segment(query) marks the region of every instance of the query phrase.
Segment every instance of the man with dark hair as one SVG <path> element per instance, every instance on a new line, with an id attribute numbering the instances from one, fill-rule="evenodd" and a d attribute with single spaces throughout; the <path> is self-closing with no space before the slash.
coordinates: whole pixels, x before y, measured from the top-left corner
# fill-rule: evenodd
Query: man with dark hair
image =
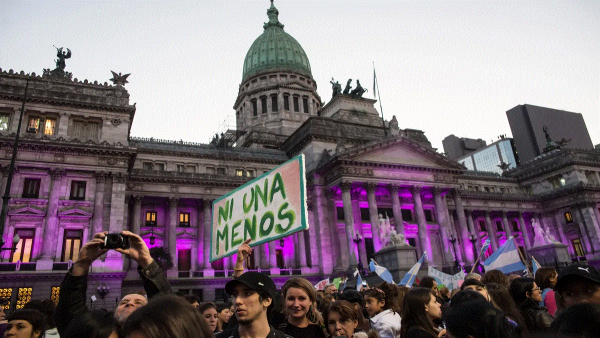
<path id="1" fill-rule="evenodd" d="M 424 276 L 426 277 L 423 277 L 418 286 L 421 287 L 427 288 L 432 290 L 432 291 L 436 297 L 440 298 L 440 295 L 437 283 L 435 279 L 433 277 L 429 276 Z"/>
<path id="2" fill-rule="evenodd" d="M 279 338 L 291 338 L 291 336 L 285 334 L 280 331 L 276 330 L 268 323 L 267 310 L 272 303 L 276 293 L 276 286 L 271 278 L 261 273 L 249 271 L 226 283 L 225 290 L 231 296 L 235 309 L 235 316 L 239 325 L 231 329 L 224 331 L 216 336 L 220 338 L 264 338 L 268 337 Z"/>
<path id="3" fill-rule="evenodd" d="M 562 297 L 566 307 L 585 302 L 600 304 L 600 273 L 593 267 L 589 265 L 578 265 L 576 264 L 563 269 L 558 275 L 555 289 Z"/>
<path id="4" fill-rule="evenodd" d="M 61 336 L 71 320 L 78 315 L 88 312 L 86 305 L 86 295 L 88 272 L 93 262 L 109 250 L 103 248 L 107 232 L 102 232 L 94 235 L 93 239 L 85 244 L 81 249 L 77 260 L 67 274 L 60 287 L 59 299 L 54 318 L 58 330 Z M 122 254 L 127 256 L 138 263 L 138 271 L 141 277 L 148 298 L 138 293 L 128 294 L 122 298 L 114 312 L 114 316 L 118 323 L 123 323 L 132 312 L 148 303 L 148 299 L 159 294 L 167 294 L 171 292 L 170 286 L 162 270 L 150 255 L 149 249 L 141 237 L 129 231 L 122 231 L 120 235 L 128 237 L 130 245 L 129 249 L 114 249 Z"/>

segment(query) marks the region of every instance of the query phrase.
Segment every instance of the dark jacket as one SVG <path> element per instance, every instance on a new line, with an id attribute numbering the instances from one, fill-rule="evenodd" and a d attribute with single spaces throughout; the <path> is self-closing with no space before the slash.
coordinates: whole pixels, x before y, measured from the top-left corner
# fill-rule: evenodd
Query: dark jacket
<path id="1" fill-rule="evenodd" d="M 530 298 L 527 299 L 527 300 L 520 304 L 519 308 L 523 316 L 526 323 L 527 328 L 531 333 L 549 331 L 553 318 L 547 311 L 546 307 L 540 306 L 539 307 L 539 303 Z"/>
<path id="2" fill-rule="evenodd" d="M 72 319 L 89 311 L 86 305 L 86 295 L 88 274 L 81 276 L 72 276 L 72 268 L 66 275 L 60 287 L 59 299 L 54 316 L 54 319 L 60 335 L 63 336 L 65 330 Z M 149 299 L 159 294 L 167 294 L 171 293 L 171 289 L 167 279 L 163 271 L 154 260 L 147 268 L 141 269 L 138 265 L 138 271 L 143 282 L 143 285 Z"/>
<path id="3" fill-rule="evenodd" d="M 214 336 L 217 338 L 240 338 L 239 330 L 239 326 L 235 326 L 234 328 L 218 333 Z M 295 338 L 293 337 L 273 328 L 274 327 L 270 325 L 270 331 L 268 335 L 267 334 L 267 338 Z"/>

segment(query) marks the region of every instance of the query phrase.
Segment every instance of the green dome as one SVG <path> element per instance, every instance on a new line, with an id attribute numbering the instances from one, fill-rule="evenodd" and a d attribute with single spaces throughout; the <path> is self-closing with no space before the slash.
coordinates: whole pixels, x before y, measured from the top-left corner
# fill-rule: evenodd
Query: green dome
<path id="1" fill-rule="evenodd" d="M 312 77 L 309 61 L 307 56 L 300 44 L 291 36 L 283 30 L 283 25 L 278 20 L 278 11 L 271 1 L 271 6 L 267 12 L 269 18 L 269 22 L 264 24 L 264 32 L 254 42 L 247 53 L 244 63 L 242 83 L 253 76 L 263 72 L 271 70 L 276 71 L 282 70 L 295 72 Z"/>

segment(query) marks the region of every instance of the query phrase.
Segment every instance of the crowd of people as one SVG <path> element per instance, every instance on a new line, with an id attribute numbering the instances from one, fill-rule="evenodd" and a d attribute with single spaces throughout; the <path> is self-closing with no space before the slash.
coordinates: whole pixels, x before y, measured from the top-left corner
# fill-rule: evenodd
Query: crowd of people
<path id="1" fill-rule="evenodd" d="M 88 272 L 92 262 L 108 251 L 102 247 L 106 233 L 99 233 L 81 248 L 79 258 L 62 282 L 57 306 L 50 300 L 34 301 L 5 317 L 4 308 L 0 306 L 0 326 L 4 337 L 25 338 L 63 337 L 110 338 L 157 338 L 161 337 L 186 338 L 321 338 L 336 337 L 359 338 L 412 338 L 579 337 L 600 337 L 600 274 L 593 266 L 574 264 L 558 272 L 553 268 L 539 268 L 534 279 L 517 275 L 508 276 L 497 270 L 487 271 L 484 275 L 468 274 L 459 289 L 452 292 L 428 276 L 421 278 L 417 285 L 408 287 L 384 282 L 358 291 L 354 287 L 339 291 L 333 283 L 320 292 L 307 279 L 296 277 L 288 279 L 279 291 L 270 276 L 257 272 L 244 270 L 244 261 L 252 251 L 246 240 L 239 248 L 233 278 L 226 283 L 225 290 L 230 297 L 231 303 L 202 302 L 195 296 L 180 297 L 173 294 L 163 271 L 152 258 L 143 240 L 134 233 L 123 231 L 130 241 L 129 249 L 115 249 L 136 261 L 145 290 L 124 296 L 114 311 L 90 310 L 85 306 Z"/>

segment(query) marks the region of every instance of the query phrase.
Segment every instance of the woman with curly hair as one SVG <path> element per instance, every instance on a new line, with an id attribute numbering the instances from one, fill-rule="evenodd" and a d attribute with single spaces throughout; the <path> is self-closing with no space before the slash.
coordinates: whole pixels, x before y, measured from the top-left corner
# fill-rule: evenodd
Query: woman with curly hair
<path id="1" fill-rule="evenodd" d="M 317 299 L 316 292 L 311 282 L 303 278 L 296 277 L 287 280 L 282 289 L 282 294 L 284 302 L 284 313 L 287 319 L 287 325 L 282 331 L 287 334 L 296 337 L 326 338 L 322 328 L 324 322 L 321 313 L 317 310 L 316 299 Z"/>
<path id="2" fill-rule="evenodd" d="M 400 327 L 401 323 L 399 299 L 399 291 L 396 285 L 383 282 L 383 283 L 364 292 L 365 305 L 365 309 L 370 317 L 371 327 L 376 330 L 381 338 L 391 338 L 400 337 Z"/>
<path id="3" fill-rule="evenodd" d="M 431 289 L 416 287 L 408 291 L 404 298 L 402 317 L 402 325 L 400 333 L 402 338 L 436 338 L 445 334 L 445 329 L 439 332 L 432 320 L 442 319 L 441 305 L 437 300 Z"/>

